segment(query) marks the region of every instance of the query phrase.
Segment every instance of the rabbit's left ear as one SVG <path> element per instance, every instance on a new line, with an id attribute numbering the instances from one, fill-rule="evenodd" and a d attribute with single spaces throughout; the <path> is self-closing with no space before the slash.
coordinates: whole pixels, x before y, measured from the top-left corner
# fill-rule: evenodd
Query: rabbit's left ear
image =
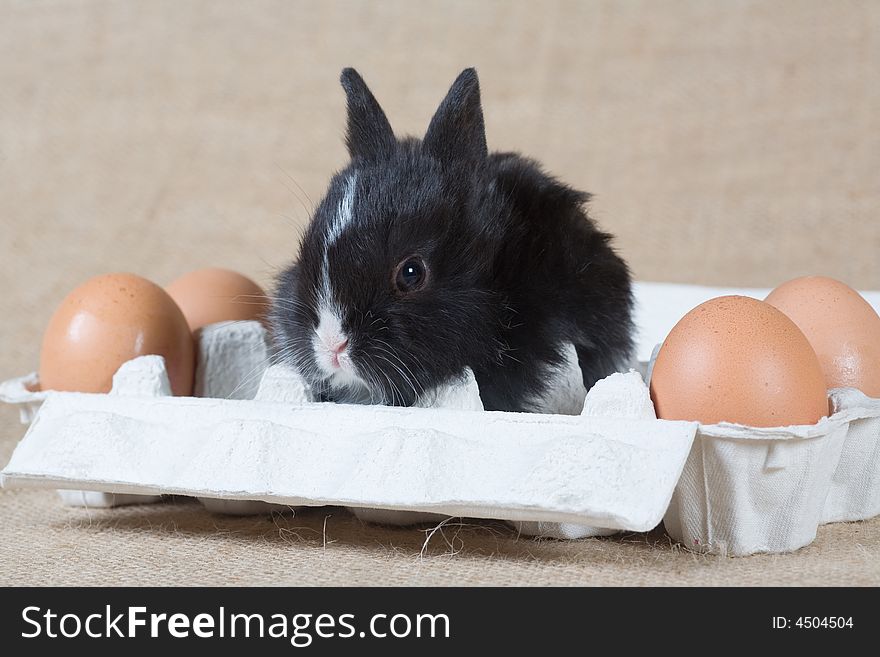
<path id="1" fill-rule="evenodd" d="M 488 156 L 478 77 L 475 68 L 467 68 L 458 76 L 430 122 L 424 141 L 424 148 L 442 161 L 465 160 L 478 160 Z"/>

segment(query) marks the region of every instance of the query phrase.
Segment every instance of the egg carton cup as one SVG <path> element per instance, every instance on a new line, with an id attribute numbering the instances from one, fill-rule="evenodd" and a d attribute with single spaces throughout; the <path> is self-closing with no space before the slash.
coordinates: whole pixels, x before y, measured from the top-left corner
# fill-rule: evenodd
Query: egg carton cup
<path id="1" fill-rule="evenodd" d="M 37 412 L 2 475 L 3 486 L 59 489 L 66 504 L 105 506 L 155 501 L 168 494 L 198 497 L 209 510 L 224 513 L 268 513 L 274 509 L 331 505 L 349 507 L 366 521 L 406 525 L 456 516 L 508 520 L 524 534 L 568 538 L 651 529 L 661 521 L 689 452 L 696 429 L 696 423 L 657 421 L 641 376 L 634 372 L 608 377 L 588 397 L 572 371 L 559 372 L 557 405 L 582 412 L 578 415 L 484 412 L 474 374 L 422 401 L 423 407 L 394 407 L 319 403 L 310 400 L 307 386 L 289 367 L 269 364 L 263 327 L 256 323 L 230 323 L 206 327 L 198 338 L 195 397 L 172 397 L 163 358 L 145 355 L 122 365 L 108 395 L 37 390 L 34 376 L 4 383 L 2 400 Z"/>
<path id="2" fill-rule="evenodd" d="M 28 424 L 32 421 L 43 402 L 49 393 L 39 390 L 39 378 L 36 372 L 27 375 L 10 379 L 0 383 L 0 402 L 17 406 L 21 423 Z"/>
<path id="3" fill-rule="evenodd" d="M 863 520 L 880 514 L 880 400 L 868 398 L 858 390 L 847 388 L 829 391 L 831 415 L 814 425 L 773 428 L 759 428 L 727 423 L 699 426 L 688 458 L 663 522 L 669 535 L 691 550 L 735 556 L 793 551 L 814 541 L 819 525 L 832 522 Z"/>
<path id="4" fill-rule="evenodd" d="M 756 428 L 723 423 L 699 428 L 690 454 L 664 519 L 667 533 L 690 549 L 738 556 L 759 552 L 788 552 L 811 543 L 822 520 L 825 503 L 847 434 L 848 423 L 837 418 L 826 418 L 815 425 L 770 429 Z"/>
<path id="5" fill-rule="evenodd" d="M 824 506 L 822 520 L 826 523 L 842 521 L 855 521 L 867 519 L 880 515 L 880 399 L 870 398 L 860 391 L 852 388 L 841 388 L 830 390 L 831 403 L 840 419 L 848 424 L 847 432 L 839 461 L 832 477 L 829 493 Z"/>

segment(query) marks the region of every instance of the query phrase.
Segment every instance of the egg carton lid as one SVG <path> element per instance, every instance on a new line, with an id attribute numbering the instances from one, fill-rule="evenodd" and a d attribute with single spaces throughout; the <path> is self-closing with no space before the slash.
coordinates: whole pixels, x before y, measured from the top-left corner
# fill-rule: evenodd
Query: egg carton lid
<path id="1" fill-rule="evenodd" d="M 463 408 L 409 408 L 280 401 L 260 397 L 291 386 L 270 385 L 280 377 L 296 378 L 296 374 L 280 365 L 268 369 L 263 379 L 269 383 L 254 400 L 171 397 L 161 394 L 168 386 L 160 357 L 142 357 L 129 366 L 134 395 L 47 392 L 43 406 L 0 477 L 3 485 L 84 490 L 131 494 L 174 494 L 230 500 L 254 500 L 297 506 L 340 505 L 521 521 L 571 523 L 637 531 L 649 530 L 661 522 L 695 436 L 696 423 L 643 419 L 647 389 L 638 373 L 608 377 L 579 416 L 476 411 Z M 471 391 L 449 397 L 462 406 L 479 391 L 471 375 L 463 384 Z M 631 417 L 602 417 L 603 412 L 621 413 L 620 398 L 630 398 Z M 143 384 L 146 369 L 159 379 L 151 388 Z"/>

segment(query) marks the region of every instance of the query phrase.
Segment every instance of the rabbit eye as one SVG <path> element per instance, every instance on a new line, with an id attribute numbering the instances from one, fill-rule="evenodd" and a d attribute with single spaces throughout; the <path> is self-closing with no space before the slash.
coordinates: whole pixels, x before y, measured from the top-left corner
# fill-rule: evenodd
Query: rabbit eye
<path id="1" fill-rule="evenodd" d="M 406 293 L 415 291 L 423 287 L 427 278 L 427 267 L 421 257 L 417 256 L 410 256 L 403 261 L 397 266 L 394 278 L 394 285 L 398 292 Z"/>

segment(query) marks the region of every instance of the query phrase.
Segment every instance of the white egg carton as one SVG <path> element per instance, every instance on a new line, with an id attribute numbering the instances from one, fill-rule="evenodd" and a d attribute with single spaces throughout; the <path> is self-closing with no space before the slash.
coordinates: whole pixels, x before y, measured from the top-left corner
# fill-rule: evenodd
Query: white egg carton
<path id="1" fill-rule="evenodd" d="M 389 408 L 312 403 L 301 380 L 284 367 L 269 367 L 262 328 L 253 322 L 206 326 L 199 341 L 195 398 L 170 398 L 161 358 L 146 357 L 122 366 L 109 396 L 35 391 L 35 375 L 0 383 L 0 400 L 20 405 L 23 421 L 35 420 L 2 474 L 3 484 L 73 489 L 62 494 L 67 503 L 106 506 L 155 500 L 167 492 L 199 497 L 209 510 L 228 513 L 266 513 L 277 505 L 310 506 L 329 504 L 352 507 L 364 520 L 408 524 L 458 515 L 509 520 L 527 535 L 576 538 L 622 530 L 647 531 L 662 519 L 670 535 L 690 549 L 732 555 L 792 551 L 812 542 L 821 523 L 867 519 L 880 514 L 880 402 L 851 389 L 831 390 L 832 415 L 815 425 L 769 429 L 656 420 L 646 387 L 638 374 L 612 375 L 591 389 L 580 417 L 484 412 L 474 378 L 439 394 L 430 408 Z M 574 408 L 583 398 L 569 379 L 560 384 L 559 408 Z M 675 290 L 683 298 L 681 314 L 701 300 L 688 290 Z M 675 314 L 656 302 L 669 318 Z"/>
<path id="2" fill-rule="evenodd" d="M 199 340 L 196 391 L 209 397 L 172 397 L 162 357 L 147 355 L 124 364 L 114 377 L 112 393 L 33 392 L 33 376 L 0 384 L 0 400 L 21 405 L 23 419 L 33 421 L 2 474 L 3 485 L 61 489 L 66 504 L 103 506 L 154 501 L 166 493 L 199 497 L 211 511 L 262 514 L 278 506 L 342 505 L 354 509 L 364 520 L 405 524 L 462 516 L 510 520 L 524 533 L 572 538 L 621 530 L 648 531 L 661 521 L 690 450 L 696 423 L 656 421 L 642 377 L 635 372 L 607 378 L 584 403 L 581 384 L 580 416 L 483 412 L 474 376 L 432 398 L 431 407 L 401 408 L 316 403 L 309 400 L 304 384 L 288 367 L 267 366 L 263 328 L 256 322 L 219 324 L 204 328 Z M 575 386 L 567 386 L 568 406 Z"/>

